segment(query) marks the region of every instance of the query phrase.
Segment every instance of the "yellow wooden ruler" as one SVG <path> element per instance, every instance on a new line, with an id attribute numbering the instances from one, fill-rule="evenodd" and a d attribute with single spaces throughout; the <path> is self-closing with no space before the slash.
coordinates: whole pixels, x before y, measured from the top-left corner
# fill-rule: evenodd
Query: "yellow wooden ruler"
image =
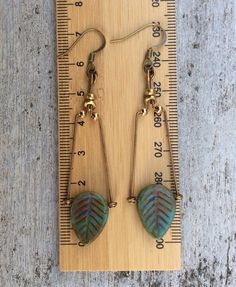
<path id="1" fill-rule="evenodd" d="M 168 40 L 164 47 L 159 50 L 154 59 L 156 68 L 155 87 L 158 96 L 158 103 L 166 107 L 168 114 L 171 141 L 173 146 L 173 154 L 178 181 L 178 140 L 176 66 L 176 37 L 175 0 L 138 0 L 134 1 L 120 0 L 85 0 L 81 1 L 67 0 L 56 0 L 57 8 L 57 54 L 64 52 L 85 29 L 94 27 L 101 30 L 107 36 L 107 47 L 96 57 L 96 66 L 99 74 L 95 89 L 97 100 L 97 111 L 101 114 L 104 127 L 113 197 L 118 203 L 117 208 L 110 210 L 108 222 L 100 236 L 89 246 L 82 248 L 77 246 L 77 240 L 70 223 L 70 208 L 64 205 L 71 167 L 71 157 L 75 116 L 82 108 L 83 96 L 87 89 L 86 66 L 88 54 L 100 45 L 100 41 L 96 34 L 87 34 L 69 54 L 58 59 L 58 109 L 59 197 L 60 267 L 62 271 L 115 271 L 138 270 L 178 270 L 181 266 L 181 244 L 180 207 L 178 202 L 175 219 L 169 231 L 158 244 L 144 229 L 141 223 L 135 206 L 128 204 L 127 200 L 129 188 L 130 168 L 135 113 L 142 107 L 145 84 L 143 69 L 143 61 L 147 48 L 159 42 L 159 32 L 151 28 L 122 43 L 110 45 L 109 40 L 125 35 L 150 22 L 158 21 L 168 34 Z M 164 126 L 159 116 L 151 114 L 141 121 L 137 149 L 136 175 L 135 190 L 137 195 L 143 187 L 152 183 L 161 182 L 174 191 L 174 179 L 171 171 L 170 152 Z M 106 196 L 106 181 L 97 125 L 89 124 L 83 127 L 77 124 L 78 132 L 72 170 L 72 195 L 85 191 L 95 191 Z"/>

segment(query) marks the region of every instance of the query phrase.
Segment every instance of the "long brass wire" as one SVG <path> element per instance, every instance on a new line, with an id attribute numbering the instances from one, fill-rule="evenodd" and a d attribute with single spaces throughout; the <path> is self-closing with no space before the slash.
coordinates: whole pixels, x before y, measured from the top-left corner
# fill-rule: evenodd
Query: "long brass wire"
<path id="1" fill-rule="evenodd" d="M 118 204 L 112 200 L 111 188 L 110 179 L 109 169 L 108 160 L 107 151 L 104 138 L 104 130 L 102 122 L 100 117 L 99 116 L 98 121 L 100 133 L 101 142 L 102 146 L 102 151 L 104 159 L 105 167 L 106 178 L 107 184 L 107 193 L 108 197 L 109 207 L 114 207 Z"/>
<path id="2" fill-rule="evenodd" d="M 168 138 L 168 142 L 170 153 L 170 159 L 173 175 L 174 180 L 175 192 L 176 199 L 181 199 L 182 197 L 182 196 L 179 191 L 179 187 L 178 183 L 177 174 L 174 161 L 173 148 L 170 136 L 170 131 L 168 122 L 168 118 L 166 110 L 162 107 L 162 111 L 163 111 L 165 125 L 167 138 Z"/>
<path id="3" fill-rule="evenodd" d="M 74 163 L 76 143 L 77 133 L 77 123 L 79 116 L 79 114 L 76 114 L 75 119 L 73 135 L 73 140 L 71 153 L 70 168 L 70 172 L 68 185 L 67 192 L 66 202 L 69 206 L 71 202 L 71 190 L 72 174 Z"/>
<path id="4" fill-rule="evenodd" d="M 135 194 L 134 196 L 135 178 L 136 171 L 135 173 L 136 165 L 136 157 L 137 151 L 136 153 L 137 146 L 138 128 L 138 120 L 141 114 L 140 112 L 137 112 L 135 118 L 134 134 L 133 149 L 131 154 L 132 154 L 130 170 L 131 178 L 130 176 L 130 181 L 129 194 L 128 201 L 131 203 L 135 203 L 136 201 Z"/>

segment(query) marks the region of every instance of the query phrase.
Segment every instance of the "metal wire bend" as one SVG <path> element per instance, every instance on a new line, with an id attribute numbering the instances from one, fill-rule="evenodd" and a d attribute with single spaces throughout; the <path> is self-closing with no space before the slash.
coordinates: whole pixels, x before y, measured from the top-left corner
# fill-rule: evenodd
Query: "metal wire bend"
<path id="1" fill-rule="evenodd" d="M 149 23 L 139 28 L 133 32 L 125 36 L 120 38 L 114 39 L 113 39 L 109 42 L 113 44 L 116 43 L 118 43 L 126 40 L 134 36 L 144 30 L 150 27 L 155 27 L 159 28 L 162 32 L 162 38 L 160 42 L 156 45 L 149 48 L 150 49 L 156 49 L 161 47 L 166 43 L 167 39 L 167 32 L 161 27 L 159 23 L 155 22 L 151 23 Z"/>
<path id="2" fill-rule="evenodd" d="M 67 50 L 58 55 L 58 58 L 60 58 L 64 56 L 70 52 L 77 44 L 85 35 L 91 32 L 96 32 L 100 37 L 102 41 L 102 42 L 101 46 L 97 49 L 91 52 L 90 54 L 95 54 L 99 52 L 105 48 L 106 46 L 106 39 L 103 33 L 99 30 L 95 28 L 88 28 L 78 37 L 77 38 Z"/>

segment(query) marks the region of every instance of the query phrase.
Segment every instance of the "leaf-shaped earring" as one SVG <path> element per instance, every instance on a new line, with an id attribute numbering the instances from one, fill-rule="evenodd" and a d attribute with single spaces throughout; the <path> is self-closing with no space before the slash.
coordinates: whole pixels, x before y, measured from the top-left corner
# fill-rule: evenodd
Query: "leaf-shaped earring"
<path id="1" fill-rule="evenodd" d="M 102 45 L 96 50 L 90 53 L 88 60 L 87 67 L 88 87 L 88 91 L 84 101 L 83 108 L 84 108 L 80 113 L 75 116 L 74 137 L 73 142 L 71 162 L 71 166 L 73 166 L 74 152 L 75 154 L 76 149 L 75 145 L 77 136 L 77 124 L 85 123 L 81 120 L 89 116 L 94 124 L 97 123 L 99 127 L 101 144 L 102 146 L 107 181 L 108 193 L 108 199 L 106 200 L 101 194 L 94 192 L 84 192 L 79 194 L 73 198 L 71 198 L 71 190 L 72 172 L 71 172 L 69 181 L 66 204 L 71 206 L 71 224 L 79 240 L 79 246 L 83 246 L 87 245 L 96 239 L 102 231 L 107 221 L 109 212 L 109 208 L 114 208 L 118 204 L 112 200 L 109 178 L 108 166 L 102 122 L 99 114 L 94 111 L 96 107 L 95 98 L 93 91 L 94 85 L 98 76 L 94 62 L 96 54 L 105 48 L 106 44 L 106 39 L 102 32 L 94 28 L 90 28 L 83 32 L 70 47 L 69 49 L 57 57 L 61 57 L 70 52 L 85 35 L 90 32 L 95 32 L 102 38 Z"/>
<path id="2" fill-rule="evenodd" d="M 160 43 L 157 45 L 148 49 L 144 61 L 144 70 L 146 77 L 146 88 L 144 96 L 144 106 L 141 110 L 137 112 L 135 122 L 134 142 L 132 164 L 131 169 L 132 171 L 130 183 L 130 193 L 128 199 L 128 203 L 135 204 L 137 201 L 137 207 L 139 216 L 144 227 L 148 233 L 158 240 L 162 238 L 169 229 L 174 219 L 176 208 L 176 200 L 180 200 L 182 197 L 179 192 L 178 187 L 172 152 L 172 148 L 169 133 L 168 117 L 165 108 L 157 105 L 157 100 L 155 95 L 153 79 L 155 74 L 153 61 L 152 59 L 156 49 L 157 49 L 164 45 L 167 39 L 167 33 L 159 24 L 153 22 L 142 27 L 127 36 L 117 39 L 111 41 L 111 43 L 115 43 L 123 41 L 133 36 L 143 30 L 149 27 L 153 27 L 153 29 L 157 29 L 162 32 L 162 37 Z M 137 198 L 134 195 L 135 174 L 136 158 L 137 134 L 139 118 L 147 115 L 151 108 L 159 117 L 163 116 L 169 145 L 172 169 L 175 185 L 175 192 L 173 192 L 162 184 L 150 184 L 140 192 Z"/>

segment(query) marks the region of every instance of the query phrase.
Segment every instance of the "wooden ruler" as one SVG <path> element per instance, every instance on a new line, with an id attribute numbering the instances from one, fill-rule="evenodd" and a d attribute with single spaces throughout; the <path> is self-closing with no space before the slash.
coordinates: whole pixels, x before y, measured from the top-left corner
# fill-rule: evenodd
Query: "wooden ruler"
<path id="1" fill-rule="evenodd" d="M 110 210 L 108 222 L 102 234 L 90 245 L 84 248 L 78 247 L 76 237 L 70 225 L 70 209 L 63 204 L 67 192 L 70 169 L 75 115 L 81 110 L 84 94 L 87 88 L 87 81 L 85 71 L 88 54 L 100 45 L 99 38 L 94 34 L 88 34 L 68 55 L 58 59 L 58 86 L 59 180 L 60 267 L 62 271 L 109 271 L 142 270 L 178 270 L 181 266 L 181 246 L 180 207 L 178 203 L 174 222 L 165 237 L 157 243 L 144 229 L 138 217 L 136 207 L 128 204 L 126 200 L 128 196 L 132 142 L 135 114 L 142 105 L 145 82 L 142 64 L 147 48 L 159 42 L 159 31 L 149 29 L 122 43 L 111 45 L 109 40 L 129 33 L 143 25 L 153 21 L 159 21 L 168 34 L 168 40 L 165 46 L 156 53 L 154 61 L 156 69 L 155 88 L 158 95 L 160 104 L 166 106 L 168 117 L 176 171 L 178 176 L 178 140 L 176 78 L 176 45 L 175 0 L 138 0 L 134 1 L 120 0 L 85 0 L 81 1 L 67 0 L 57 0 L 57 42 L 58 54 L 66 50 L 81 32 L 88 28 L 96 27 L 105 33 L 108 43 L 106 49 L 97 56 L 96 64 L 99 75 L 96 85 L 95 92 L 97 99 L 97 111 L 101 114 L 104 127 L 113 195 L 118 204 L 117 208 Z M 171 173 L 170 152 L 163 122 L 159 117 L 150 113 L 148 117 L 141 120 L 139 133 L 135 189 L 137 194 L 143 187 L 155 182 L 161 182 L 174 190 L 173 174 Z M 85 124 L 76 124 L 78 135 L 72 170 L 72 193 L 76 194 L 83 191 L 95 191 L 106 195 L 106 181 L 97 125 L 86 121 Z"/>

